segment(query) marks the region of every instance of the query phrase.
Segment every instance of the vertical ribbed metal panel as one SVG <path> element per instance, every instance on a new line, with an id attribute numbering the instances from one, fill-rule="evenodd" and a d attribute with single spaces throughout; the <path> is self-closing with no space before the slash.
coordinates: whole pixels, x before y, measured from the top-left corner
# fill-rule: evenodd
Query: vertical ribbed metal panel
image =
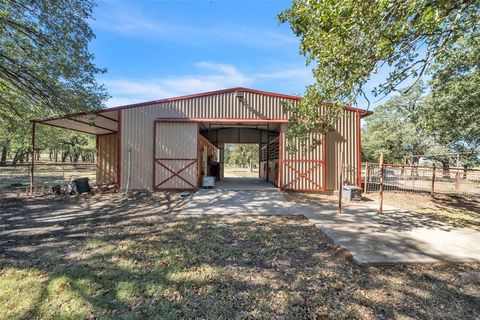
<path id="1" fill-rule="evenodd" d="M 338 190 L 339 184 L 339 163 L 342 150 L 344 155 L 344 167 L 345 165 L 344 178 L 348 184 L 356 185 L 357 181 L 357 170 L 360 165 L 358 157 L 359 146 L 358 143 L 358 133 L 359 131 L 357 118 L 358 116 L 357 112 L 353 111 L 345 110 L 342 116 L 337 122 L 334 132 L 327 133 L 326 140 L 326 183 L 327 190 Z"/>
<path id="2" fill-rule="evenodd" d="M 281 137 L 282 141 L 281 185 L 282 189 L 289 190 L 320 191 L 326 188 L 323 179 L 323 144 L 319 144 L 315 145 L 314 140 L 322 141 L 322 133 L 311 133 L 303 146 L 299 141 L 293 142 L 298 149 L 293 152 L 288 152 L 288 142 L 286 137 L 286 133 L 288 129 L 288 125 L 282 125 L 282 133 Z"/>
<path id="3" fill-rule="evenodd" d="M 175 176 L 167 169 L 158 163 L 155 166 L 155 184 L 163 183 L 158 187 L 161 189 L 188 189 L 196 187 L 197 175 L 197 163 L 191 164 L 193 160 L 197 160 L 197 152 L 198 124 L 189 122 L 156 122 L 155 158 L 162 164 L 174 172 L 183 171 L 179 174 L 182 178 L 191 183 L 190 185 L 179 177 Z"/>
<path id="4" fill-rule="evenodd" d="M 244 92 L 244 103 L 237 99 L 234 91 L 206 96 L 170 101 L 148 106 L 122 110 L 121 137 L 121 186 L 125 187 L 127 172 L 127 151 L 130 145 L 132 149 L 132 175 L 131 188 L 136 189 L 151 189 L 153 185 L 153 163 L 153 130 L 155 118 L 186 118 L 225 119 L 288 119 L 288 115 L 283 112 L 282 103 L 285 99 L 273 96 L 250 92 Z M 337 189 L 338 183 L 338 158 L 342 149 L 345 153 L 345 162 L 347 166 L 346 177 L 350 183 L 355 184 L 356 180 L 356 169 L 358 165 L 357 153 L 358 149 L 357 138 L 357 113 L 353 111 L 345 111 L 335 128 L 335 132 L 328 133 L 326 139 L 326 146 L 320 146 L 306 152 L 301 148 L 295 154 L 288 154 L 284 148 L 283 157 L 287 160 L 322 160 L 322 148 L 326 148 L 326 157 L 325 161 L 326 181 L 323 181 L 322 164 L 310 171 L 308 176 L 312 181 L 301 177 L 291 184 L 288 188 L 307 190 L 318 190 L 319 185 L 329 190 Z M 282 183 L 285 184 L 298 176 L 298 172 L 308 171 L 312 166 L 312 162 L 290 162 L 294 169 L 283 167 Z M 321 139 L 321 134 L 312 134 L 311 138 Z M 294 105 L 299 101 L 290 100 Z M 307 150 L 311 142 L 307 142 Z M 283 138 L 284 147 L 286 142 Z"/>
<path id="5" fill-rule="evenodd" d="M 132 147 L 132 178 L 131 185 L 132 189 L 151 189 L 153 184 L 152 178 L 153 136 L 153 124 L 156 118 L 200 118 L 223 119 L 287 119 L 282 109 L 282 102 L 285 99 L 248 92 L 244 92 L 245 100 L 242 104 L 234 92 L 230 92 L 213 95 L 166 102 L 153 105 L 121 110 L 122 114 L 121 133 L 121 185 L 125 188 L 127 172 L 127 156 L 128 148 Z"/>
<path id="6" fill-rule="evenodd" d="M 96 182 L 98 184 L 107 184 L 116 182 L 116 166 L 117 160 L 116 155 L 116 151 L 117 133 L 105 135 L 99 135 L 97 141 L 97 159 Z"/>

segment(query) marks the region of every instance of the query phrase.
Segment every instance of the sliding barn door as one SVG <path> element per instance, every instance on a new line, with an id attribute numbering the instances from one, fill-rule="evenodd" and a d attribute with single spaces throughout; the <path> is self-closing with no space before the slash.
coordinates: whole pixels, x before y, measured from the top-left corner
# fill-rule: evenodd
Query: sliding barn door
<path id="1" fill-rule="evenodd" d="M 313 133 L 309 134 L 308 139 L 303 142 L 298 140 L 293 142 L 296 148 L 296 152 L 288 152 L 288 148 L 286 136 L 287 125 L 282 124 L 282 132 L 280 133 L 281 145 L 280 154 L 281 152 L 280 169 L 280 189 L 284 190 L 316 192 L 325 190 L 325 137 L 322 133 Z"/>
<path id="2" fill-rule="evenodd" d="M 159 190 L 191 190 L 197 188 L 198 177 L 197 156 L 198 124 L 191 122 L 164 122 L 160 121 L 155 123 L 154 142 L 154 178 L 153 176 L 154 189 Z"/>

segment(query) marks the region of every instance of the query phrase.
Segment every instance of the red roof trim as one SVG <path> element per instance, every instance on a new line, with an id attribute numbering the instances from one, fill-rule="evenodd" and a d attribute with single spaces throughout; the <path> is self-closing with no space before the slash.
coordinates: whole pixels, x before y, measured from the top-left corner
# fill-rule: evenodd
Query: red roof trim
<path id="1" fill-rule="evenodd" d="M 70 114 L 62 116 L 31 120 L 31 122 L 40 122 L 52 120 L 61 119 L 67 117 L 80 116 L 90 114 L 94 114 L 134 108 L 147 106 L 187 99 L 201 97 L 218 94 L 227 93 L 238 91 L 243 91 L 247 92 L 260 94 L 268 96 L 299 101 L 303 98 L 302 97 L 291 95 L 282 94 L 258 90 L 241 87 L 232 88 L 219 90 L 193 94 L 157 100 L 150 101 L 139 103 L 120 106 L 104 109 L 99 110 L 91 112 L 83 112 L 74 114 Z M 373 113 L 372 111 L 365 110 L 347 106 L 348 107 L 344 107 L 345 110 L 356 111 L 360 112 L 363 116 L 361 117 L 369 115 Z"/>
<path id="2" fill-rule="evenodd" d="M 241 87 L 236 87 L 234 88 L 226 89 L 194 94 L 163 99 L 150 101 L 146 102 L 127 105 L 110 108 L 108 109 L 109 111 L 126 109 L 139 107 L 153 105 L 162 103 L 175 101 L 193 98 L 201 97 L 218 94 L 228 93 L 238 91 L 244 91 L 248 92 L 261 94 L 269 96 L 287 99 L 297 100 L 297 101 L 301 100 L 301 97 L 297 96 L 281 94 L 263 91 Z"/>

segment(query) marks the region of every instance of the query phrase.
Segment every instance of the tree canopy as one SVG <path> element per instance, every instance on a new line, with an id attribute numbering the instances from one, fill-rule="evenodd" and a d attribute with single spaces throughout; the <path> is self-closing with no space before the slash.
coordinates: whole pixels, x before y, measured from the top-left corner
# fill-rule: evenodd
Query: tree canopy
<path id="1" fill-rule="evenodd" d="M 384 153 L 385 159 L 388 163 L 393 163 L 404 162 L 404 157 L 416 155 L 425 154 L 430 147 L 433 147 L 434 143 L 427 134 L 423 126 L 425 109 L 425 84 L 419 83 L 408 92 L 404 92 L 391 98 L 384 104 L 376 108 L 373 115 L 366 118 L 366 123 L 362 137 L 362 150 L 364 160 L 374 162 L 378 161 L 380 153 Z"/>
<path id="2" fill-rule="evenodd" d="M 461 38 L 448 52 L 444 52 L 437 60 L 431 69 L 432 78 L 430 82 L 431 92 L 427 100 L 427 112 L 429 116 L 425 120 L 425 126 L 438 142 L 447 145 L 454 145 L 458 148 L 471 149 L 480 147 L 480 37 L 468 35 Z"/>
<path id="3" fill-rule="evenodd" d="M 475 134 L 471 138 L 472 130 L 472 125 L 476 124 L 477 120 L 456 118 L 459 113 L 466 111 L 461 103 L 453 103 L 446 111 L 437 109 L 435 103 L 435 91 L 431 89 L 427 92 L 425 84 L 421 81 L 409 90 L 400 90 L 399 94 L 392 97 L 385 103 L 376 108 L 374 114 L 366 118 L 364 127 L 362 131 L 362 160 L 372 162 L 377 162 L 381 153 L 385 154 L 385 160 L 389 163 L 418 163 L 421 158 L 434 162 L 441 162 L 444 168 L 448 168 L 456 157 L 453 153 L 462 152 L 461 165 L 468 167 L 477 166 L 480 162 L 478 154 L 480 144 L 473 143 Z M 446 112 L 451 112 L 453 116 L 451 120 L 446 116 Z M 437 126 L 438 122 L 442 122 L 445 126 Z M 471 137 L 470 141 L 465 140 L 466 136 Z M 462 123 L 471 125 L 459 125 Z M 448 123 L 451 127 L 447 128 Z M 478 111 L 470 111 L 474 113 Z"/>
<path id="4" fill-rule="evenodd" d="M 93 64 L 94 56 L 88 51 L 88 44 L 95 37 L 88 23 L 95 3 L 90 0 L 0 0 L 0 143 L 1 155 L 0 164 L 5 164 L 9 158 L 13 163 L 24 161 L 31 151 L 31 140 L 29 119 L 45 117 L 55 114 L 93 110 L 103 107 L 103 102 L 108 96 L 104 87 L 98 84 L 95 77 L 106 71 Z M 39 151 L 60 153 L 60 161 L 70 160 L 77 161 L 79 156 L 92 154 L 94 140 L 90 137 L 47 126 L 38 126 L 37 145 Z"/>
<path id="5" fill-rule="evenodd" d="M 0 109 L 14 112 L 19 116 L 23 115 L 18 106 L 41 109 L 46 113 L 60 113 L 80 111 L 99 108 L 107 97 L 105 89 L 95 81 L 95 76 L 106 71 L 95 66 L 93 62 L 93 56 L 88 50 L 88 43 L 95 37 L 87 21 L 91 17 L 94 4 L 92 0 L 39 0 L 35 1 L 23 0 L 0 0 Z"/>
<path id="6" fill-rule="evenodd" d="M 478 39 L 480 22 L 480 2 L 473 0 L 452 1 L 442 0 L 437 1 L 425 0 L 365 1 L 349 0 L 340 1 L 328 0 L 309 1 L 305 0 L 295 0 L 290 7 L 279 14 L 280 23 L 289 23 L 294 33 L 300 40 L 300 53 L 306 56 L 307 64 L 312 65 L 315 82 L 306 88 L 304 98 L 298 107 L 288 110 L 295 115 L 290 124 L 291 134 L 304 139 L 307 132 L 313 130 L 329 131 L 331 125 L 319 122 L 317 109 L 319 105 L 326 102 L 332 103 L 332 114 L 339 113 L 340 106 L 354 104 L 359 96 L 365 96 L 365 85 L 373 74 L 383 67 L 391 71 L 386 80 L 372 91 L 377 97 L 393 92 L 405 79 L 418 79 L 435 63 L 442 65 L 450 58 L 448 53 L 461 47 L 466 35 L 471 39 Z M 330 121 L 335 121 L 335 117 L 330 117 Z"/>
<path id="7" fill-rule="evenodd" d="M 225 164 L 243 167 L 255 167 L 258 165 L 259 157 L 259 144 L 225 144 Z"/>

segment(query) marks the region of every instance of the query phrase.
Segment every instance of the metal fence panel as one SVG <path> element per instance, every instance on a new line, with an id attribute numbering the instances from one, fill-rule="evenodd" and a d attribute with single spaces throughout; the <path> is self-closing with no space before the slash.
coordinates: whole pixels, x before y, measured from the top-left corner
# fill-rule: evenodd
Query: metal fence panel
<path id="1" fill-rule="evenodd" d="M 480 169 L 469 169 L 452 167 L 448 168 L 421 166 L 386 164 L 384 176 L 384 192 L 390 191 L 412 193 L 436 193 L 456 195 L 476 196 L 480 195 Z M 380 165 L 376 163 L 367 163 L 362 170 L 362 182 L 365 192 L 377 192 L 380 188 Z"/>

